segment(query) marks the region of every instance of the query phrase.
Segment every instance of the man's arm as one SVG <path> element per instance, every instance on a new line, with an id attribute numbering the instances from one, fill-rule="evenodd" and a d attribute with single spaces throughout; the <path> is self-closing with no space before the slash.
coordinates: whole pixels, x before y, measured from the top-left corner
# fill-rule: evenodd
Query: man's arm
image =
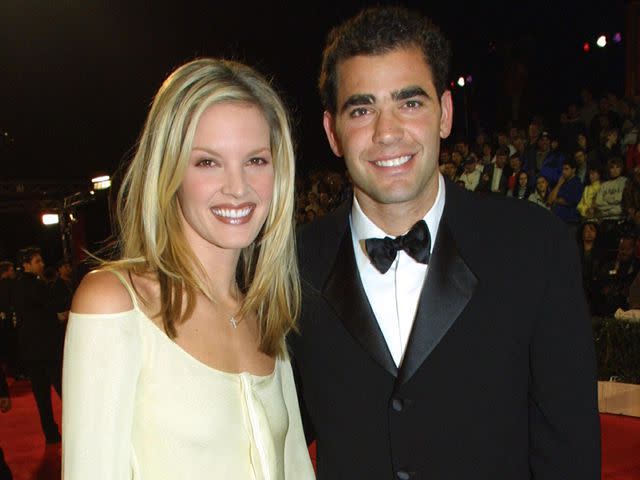
<path id="1" fill-rule="evenodd" d="M 596 364 L 591 323 L 579 276 L 580 268 L 575 243 L 561 223 L 555 220 L 549 227 L 552 234 L 547 240 L 546 290 L 540 299 L 541 307 L 532 334 L 530 345 L 529 411 L 530 435 L 529 459 L 533 479 L 573 479 L 590 480 L 600 479 L 600 431 L 597 398 Z"/>

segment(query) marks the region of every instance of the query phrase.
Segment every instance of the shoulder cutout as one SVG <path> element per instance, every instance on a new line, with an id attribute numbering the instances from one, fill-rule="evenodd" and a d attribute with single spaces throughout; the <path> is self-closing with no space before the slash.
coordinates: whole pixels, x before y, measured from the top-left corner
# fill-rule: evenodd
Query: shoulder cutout
<path id="1" fill-rule="evenodd" d="M 72 312 L 77 313 L 99 314 L 104 313 L 119 313 L 128 311 L 133 309 L 133 302 L 127 289 L 115 273 L 108 271 L 103 271 L 97 270 L 85 275 L 77 289 L 74 295 L 71 310 Z"/>

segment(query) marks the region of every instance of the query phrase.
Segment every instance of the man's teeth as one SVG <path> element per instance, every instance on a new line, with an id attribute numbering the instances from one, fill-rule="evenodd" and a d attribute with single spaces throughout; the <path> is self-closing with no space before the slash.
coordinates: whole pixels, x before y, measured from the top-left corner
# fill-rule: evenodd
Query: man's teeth
<path id="1" fill-rule="evenodd" d="M 399 166 L 404 164 L 410 160 L 412 156 L 411 155 L 403 156 L 391 159 L 385 160 L 380 160 L 375 162 L 376 165 L 382 167 L 394 167 Z"/>
<path id="2" fill-rule="evenodd" d="M 215 215 L 227 218 L 242 218 L 248 216 L 252 209 L 251 207 L 246 207 L 241 209 L 231 209 L 213 208 L 212 210 Z"/>

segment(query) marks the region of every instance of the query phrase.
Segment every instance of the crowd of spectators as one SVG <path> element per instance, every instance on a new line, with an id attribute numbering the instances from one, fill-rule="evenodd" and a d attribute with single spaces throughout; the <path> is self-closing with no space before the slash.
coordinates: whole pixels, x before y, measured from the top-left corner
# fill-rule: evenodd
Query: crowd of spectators
<path id="1" fill-rule="evenodd" d="M 640 308 L 640 278 L 636 278 L 640 267 L 640 143 L 638 135 L 639 120 L 637 99 L 619 98 L 614 93 L 605 93 L 596 101 L 586 87 L 581 93 L 582 104 L 572 103 L 551 122 L 536 115 L 527 125 L 509 124 L 495 132 L 479 129 L 472 138 L 458 134 L 442 143 L 440 157 L 440 172 L 459 187 L 485 195 L 500 195 L 534 203 L 556 215 L 565 223 L 570 234 L 576 237 L 582 262 L 585 290 L 593 315 L 611 315 L 618 309 Z M 307 223 L 331 211 L 351 196 L 351 187 L 347 172 L 326 169 L 299 176 L 297 187 L 297 223 Z"/>

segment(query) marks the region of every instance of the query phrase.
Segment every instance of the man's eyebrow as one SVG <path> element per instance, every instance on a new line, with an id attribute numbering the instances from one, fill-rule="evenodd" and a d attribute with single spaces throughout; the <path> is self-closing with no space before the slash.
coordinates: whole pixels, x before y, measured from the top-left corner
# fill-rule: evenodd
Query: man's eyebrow
<path id="1" fill-rule="evenodd" d="M 348 98 L 343 104 L 340 111 L 343 112 L 350 107 L 354 106 L 365 105 L 369 105 L 375 103 L 375 96 L 371 94 L 355 94 Z"/>
<path id="2" fill-rule="evenodd" d="M 410 86 L 412 87 L 407 87 L 400 90 L 395 91 L 391 92 L 391 97 L 394 101 L 405 100 L 413 97 L 422 96 L 430 98 L 428 94 L 424 90 L 424 89 L 418 86 Z"/>

